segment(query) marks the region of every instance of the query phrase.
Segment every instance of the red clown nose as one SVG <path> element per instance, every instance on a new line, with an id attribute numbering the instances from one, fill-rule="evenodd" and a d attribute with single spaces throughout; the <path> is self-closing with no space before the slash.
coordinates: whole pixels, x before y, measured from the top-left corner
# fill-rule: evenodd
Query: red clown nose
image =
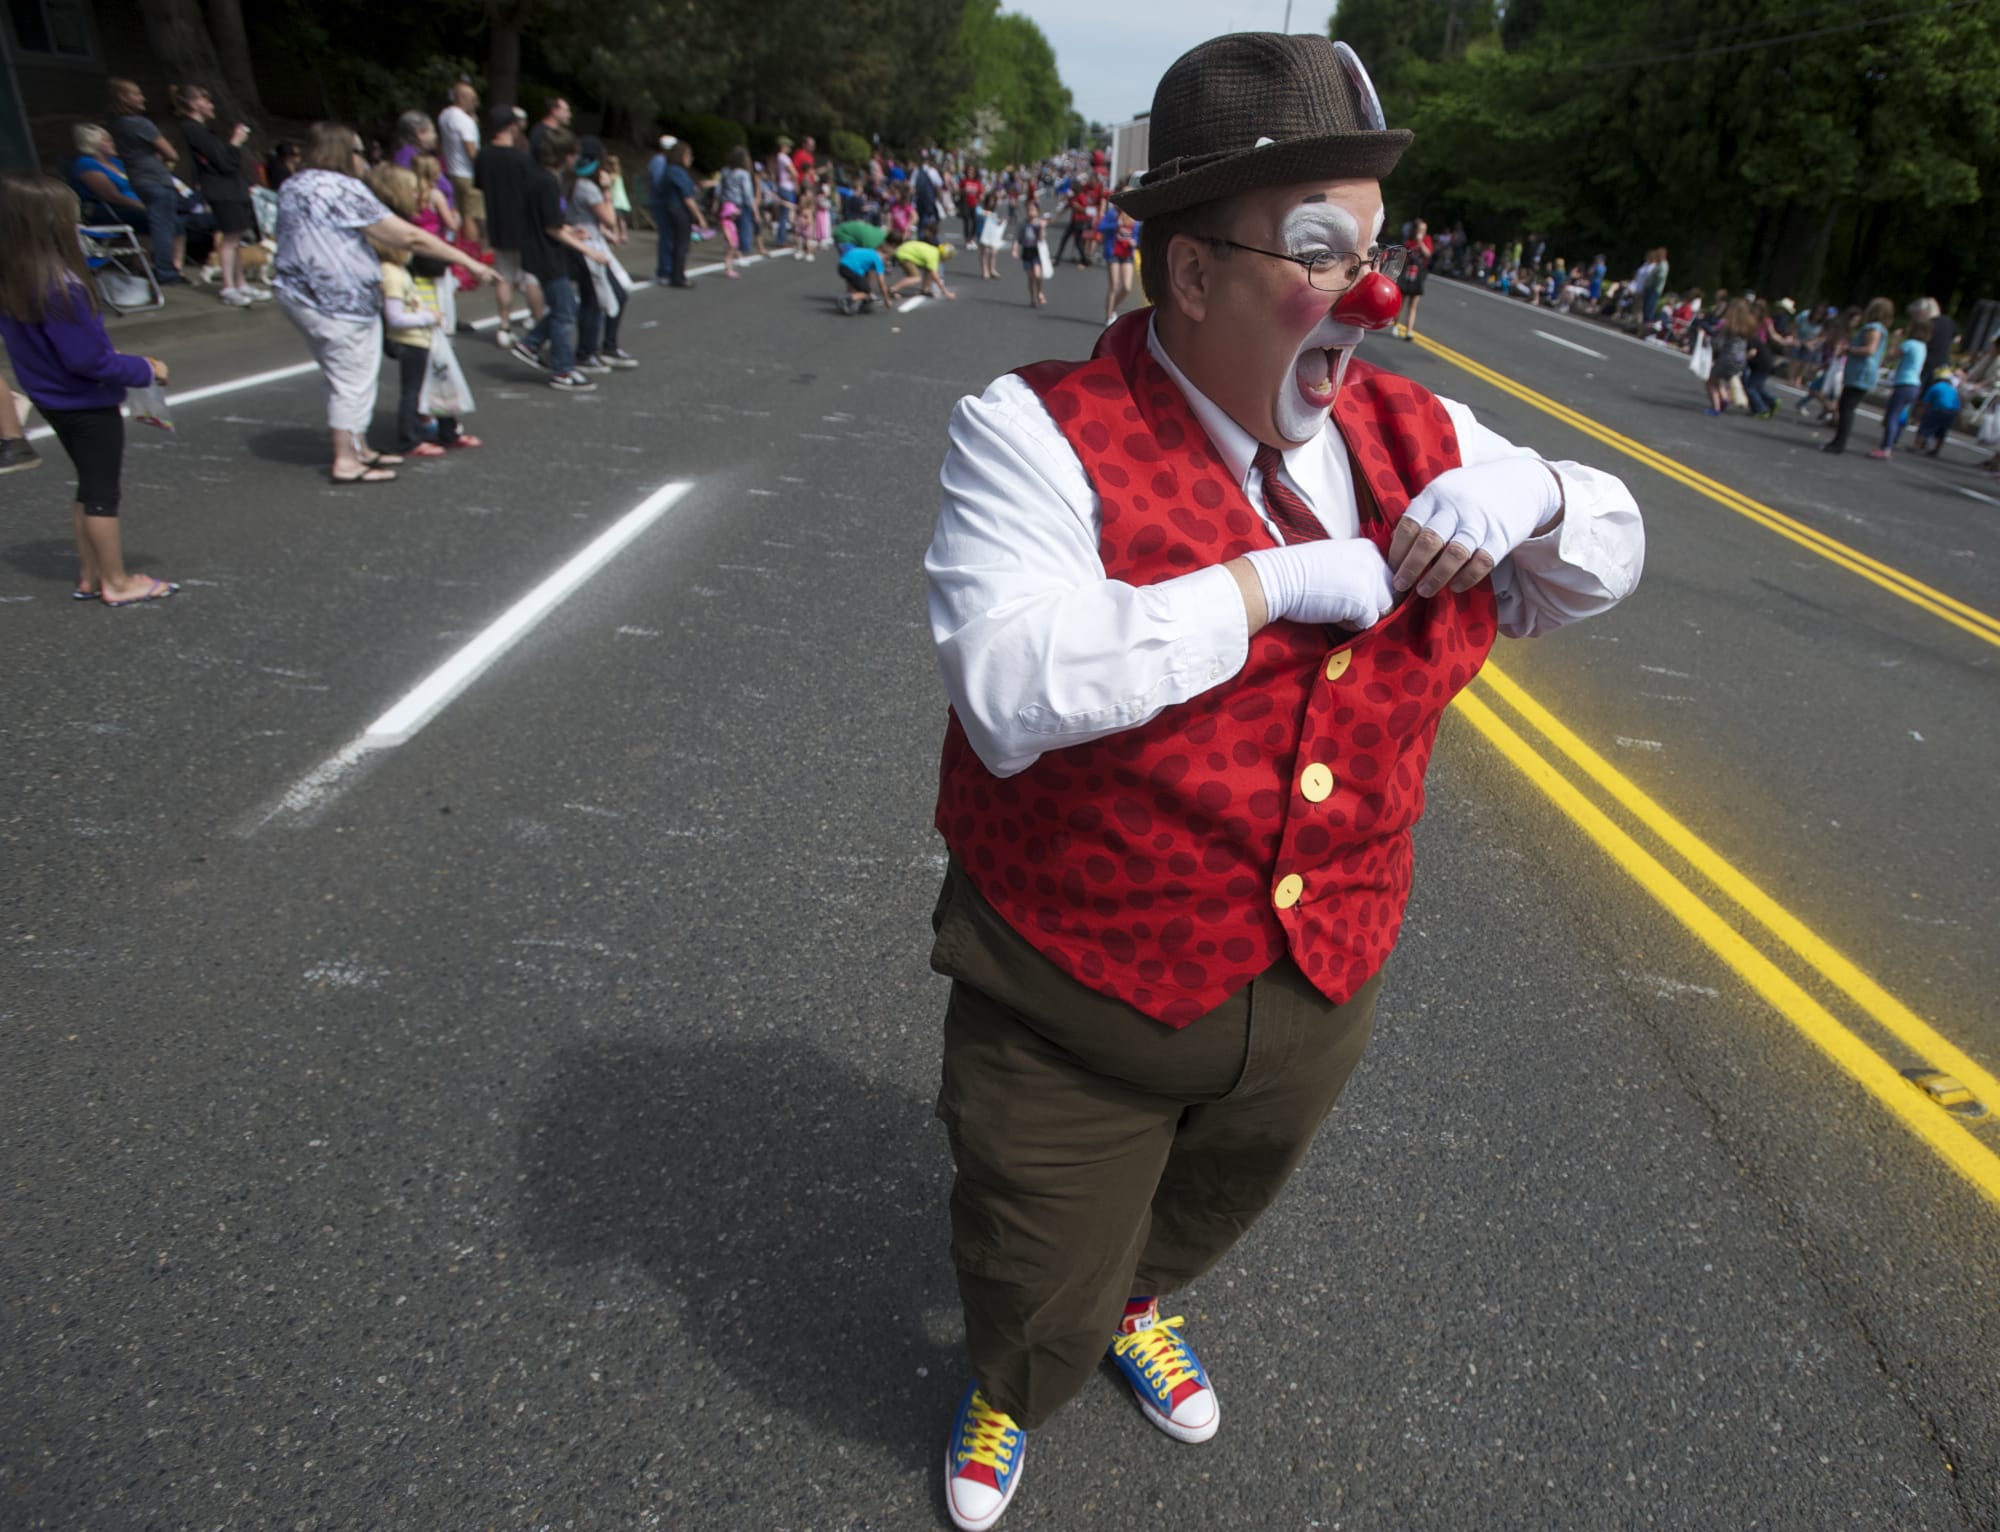
<path id="1" fill-rule="evenodd" d="M 1334 321 L 1370 331 L 1383 329 L 1394 321 L 1400 309 L 1402 296 L 1397 284 L 1383 273 L 1371 271 L 1363 275 L 1341 297 L 1331 313 Z"/>

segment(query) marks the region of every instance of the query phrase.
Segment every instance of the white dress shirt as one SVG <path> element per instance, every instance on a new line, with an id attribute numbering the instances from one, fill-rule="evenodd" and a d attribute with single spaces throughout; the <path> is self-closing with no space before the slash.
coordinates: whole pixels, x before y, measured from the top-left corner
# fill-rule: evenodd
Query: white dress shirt
<path id="1" fill-rule="evenodd" d="M 1100 557 L 1100 504 L 1073 449 L 1031 388 L 1011 372 L 955 408 L 941 477 L 943 501 L 926 559 L 930 621 L 946 691 L 978 756 L 998 777 L 1020 773 L 1046 751 L 1077 745 L 1131 728 L 1239 673 L 1248 656 L 1248 617 L 1234 577 L 1219 564 L 1143 587 L 1108 578 Z M 1531 637 L 1605 610 L 1637 586 L 1645 541 L 1638 508 L 1621 480 L 1578 463 L 1550 463 L 1562 485 L 1565 509 L 1561 525 L 1520 545 L 1492 573 L 1501 633 Z M 1316 438 L 1283 453 L 1283 472 L 1335 539 L 1359 536 L 1359 513 L 1346 444 L 1330 421 Z M 1276 542 L 1286 541 L 1265 508 L 1254 439 L 1188 381 L 1149 329 L 1149 349 L 1184 395 L 1226 466 Z M 1440 399 L 1456 430 L 1462 463 L 1469 466 L 1509 456 L 1536 457 L 1480 425 L 1464 405 Z"/>

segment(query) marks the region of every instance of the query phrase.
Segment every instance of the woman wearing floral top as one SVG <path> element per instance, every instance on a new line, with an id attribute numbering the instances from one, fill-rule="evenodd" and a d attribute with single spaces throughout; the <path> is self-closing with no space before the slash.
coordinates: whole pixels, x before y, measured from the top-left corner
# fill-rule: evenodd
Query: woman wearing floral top
<path id="1" fill-rule="evenodd" d="M 380 261 L 375 247 L 407 251 L 458 264 L 483 283 L 495 277 L 491 269 L 390 211 L 360 179 L 366 164 L 361 142 L 353 130 L 337 123 L 318 123 L 309 133 L 301 171 L 287 179 L 279 194 L 278 247 L 272 283 L 282 309 L 303 334 L 325 381 L 333 450 L 331 475 L 335 483 L 379 482 L 395 478 L 390 466 L 401 460 L 368 450 L 365 437 L 374 415 L 382 359 Z"/>

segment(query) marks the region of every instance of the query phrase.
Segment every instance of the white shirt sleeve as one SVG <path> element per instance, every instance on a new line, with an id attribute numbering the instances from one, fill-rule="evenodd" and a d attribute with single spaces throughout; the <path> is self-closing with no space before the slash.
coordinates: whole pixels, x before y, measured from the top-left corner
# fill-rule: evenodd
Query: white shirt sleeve
<path id="1" fill-rule="evenodd" d="M 942 474 L 943 501 L 926 559 L 929 616 L 945 689 L 980 760 L 999 777 L 1024 771 L 1045 751 L 1077 745 L 1134 727 L 1238 673 L 1248 656 L 1247 614 L 1233 577 L 1218 565 L 1144 587 L 1108 579 L 1098 551 L 1099 507 L 1081 464 L 1031 389 L 1011 373 L 955 408 Z"/>
<path id="2" fill-rule="evenodd" d="M 1565 512 L 1560 526 L 1515 548 L 1490 576 L 1497 597 L 1499 630 L 1511 638 L 1533 637 L 1609 609 L 1636 588 L 1644 564 L 1644 530 L 1638 506 L 1620 478 L 1581 464 L 1567 461 L 1549 463 L 1562 485 Z M 1510 456 L 1538 457 L 1529 448 L 1517 447 L 1475 420 L 1470 410 L 1455 401 L 1441 400 L 1458 434 L 1462 463 L 1469 466 Z"/>

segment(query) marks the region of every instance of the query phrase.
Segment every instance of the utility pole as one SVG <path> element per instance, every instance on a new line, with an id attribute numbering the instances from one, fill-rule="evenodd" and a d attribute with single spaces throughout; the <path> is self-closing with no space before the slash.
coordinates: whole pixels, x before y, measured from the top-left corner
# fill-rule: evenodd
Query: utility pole
<path id="1" fill-rule="evenodd" d="M 1292 0 L 1286 0 L 1285 16 L 1283 29 L 1285 33 L 1289 34 L 1291 29 Z"/>

